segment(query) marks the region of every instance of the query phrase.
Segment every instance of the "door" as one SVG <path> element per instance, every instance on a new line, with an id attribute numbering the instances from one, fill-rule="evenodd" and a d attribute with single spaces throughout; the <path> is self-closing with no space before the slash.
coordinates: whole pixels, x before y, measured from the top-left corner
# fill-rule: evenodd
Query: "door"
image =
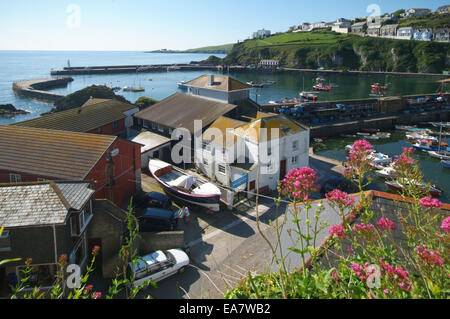
<path id="1" fill-rule="evenodd" d="M 287 160 L 282 160 L 280 163 L 280 180 L 283 180 L 285 177 L 287 173 L 286 170 Z"/>

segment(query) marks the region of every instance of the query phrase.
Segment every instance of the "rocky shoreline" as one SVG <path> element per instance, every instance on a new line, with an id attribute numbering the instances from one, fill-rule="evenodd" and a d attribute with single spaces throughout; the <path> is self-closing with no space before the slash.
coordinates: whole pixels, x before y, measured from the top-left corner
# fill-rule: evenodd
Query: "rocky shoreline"
<path id="1" fill-rule="evenodd" d="M 30 112 L 24 110 L 18 109 L 11 104 L 4 104 L 0 105 L 0 116 L 5 117 L 10 117 L 16 115 L 18 115 L 29 114 Z"/>

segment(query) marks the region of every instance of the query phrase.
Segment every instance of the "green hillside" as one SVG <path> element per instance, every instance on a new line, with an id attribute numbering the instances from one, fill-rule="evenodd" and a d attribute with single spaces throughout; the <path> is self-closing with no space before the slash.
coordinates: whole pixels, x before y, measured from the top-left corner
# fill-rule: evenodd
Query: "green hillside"
<path id="1" fill-rule="evenodd" d="M 181 52 L 185 53 L 209 53 L 224 54 L 228 54 L 232 49 L 234 44 L 224 44 L 226 45 L 210 46 L 193 49 L 185 50 Z"/>
<path id="2" fill-rule="evenodd" d="M 224 60 L 225 63 L 254 64 L 258 64 L 261 59 L 279 59 L 284 67 L 314 69 L 321 67 L 332 69 L 354 69 L 370 71 L 409 72 L 436 72 L 440 73 L 448 68 L 450 53 L 450 44 L 444 43 L 397 40 L 346 35 L 327 31 L 315 31 L 311 32 L 285 33 L 258 40 L 247 40 L 241 43 L 235 44 L 232 50 Z"/>

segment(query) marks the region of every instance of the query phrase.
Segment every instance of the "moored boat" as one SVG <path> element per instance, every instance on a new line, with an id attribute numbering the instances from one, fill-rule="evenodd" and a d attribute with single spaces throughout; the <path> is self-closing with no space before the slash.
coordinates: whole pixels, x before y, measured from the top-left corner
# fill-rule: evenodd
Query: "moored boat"
<path id="1" fill-rule="evenodd" d="M 383 178 L 387 180 L 391 180 L 394 178 L 395 168 L 391 165 L 392 166 L 384 167 L 383 169 L 375 171 L 375 174 L 379 177 Z"/>
<path id="2" fill-rule="evenodd" d="M 442 160 L 441 163 L 444 168 L 450 168 L 450 160 Z"/>
<path id="3" fill-rule="evenodd" d="M 188 82 L 185 81 L 181 81 L 177 83 L 178 88 L 183 89 L 187 89 L 186 83 Z"/>
<path id="4" fill-rule="evenodd" d="M 446 151 L 428 151 L 428 153 L 431 157 L 436 158 L 442 160 L 450 160 L 450 152 Z"/>
<path id="5" fill-rule="evenodd" d="M 402 185 L 400 184 L 396 181 L 386 181 L 385 183 L 387 186 L 389 188 L 396 191 L 401 191 L 411 183 L 407 183 L 407 185 Z M 440 196 L 443 194 L 443 190 L 434 185 L 430 185 L 428 191 L 430 195 L 435 196 Z M 421 182 L 422 183 L 418 183 L 417 186 L 421 186 L 425 188 L 427 186 L 425 183 Z"/>
<path id="6" fill-rule="evenodd" d="M 204 207 L 216 212 L 220 211 L 220 201 L 221 191 L 216 185 L 193 176 L 188 173 L 165 162 L 159 160 L 149 159 L 149 170 L 151 174 L 166 192 L 173 197 L 189 204 Z"/>
<path id="7" fill-rule="evenodd" d="M 371 85 L 371 89 L 374 91 L 386 91 L 388 89 L 387 86 L 383 86 L 379 83 L 375 83 Z"/>

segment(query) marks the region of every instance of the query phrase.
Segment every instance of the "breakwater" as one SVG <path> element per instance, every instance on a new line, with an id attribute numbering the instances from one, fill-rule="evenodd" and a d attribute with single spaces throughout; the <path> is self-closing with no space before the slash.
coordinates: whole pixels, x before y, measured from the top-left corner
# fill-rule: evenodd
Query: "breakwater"
<path id="1" fill-rule="evenodd" d="M 46 90 L 59 87 L 65 87 L 68 83 L 73 81 L 73 78 L 69 77 L 63 77 L 59 78 L 49 78 L 30 80 L 18 82 L 13 82 L 13 89 L 16 94 L 24 96 L 31 98 L 49 101 L 54 102 L 60 99 L 65 97 L 65 95 L 46 91 Z"/>
<path id="2" fill-rule="evenodd" d="M 51 75 L 78 75 L 101 74 L 108 74 L 131 73 L 148 73 L 155 72 L 178 71 L 189 71 L 208 70 L 212 70 L 217 71 L 219 67 L 208 65 L 182 64 L 162 64 L 158 65 L 129 65 L 107 66 L 73 67 L 65 67 L 60 70 L 51 70 Z"/>

